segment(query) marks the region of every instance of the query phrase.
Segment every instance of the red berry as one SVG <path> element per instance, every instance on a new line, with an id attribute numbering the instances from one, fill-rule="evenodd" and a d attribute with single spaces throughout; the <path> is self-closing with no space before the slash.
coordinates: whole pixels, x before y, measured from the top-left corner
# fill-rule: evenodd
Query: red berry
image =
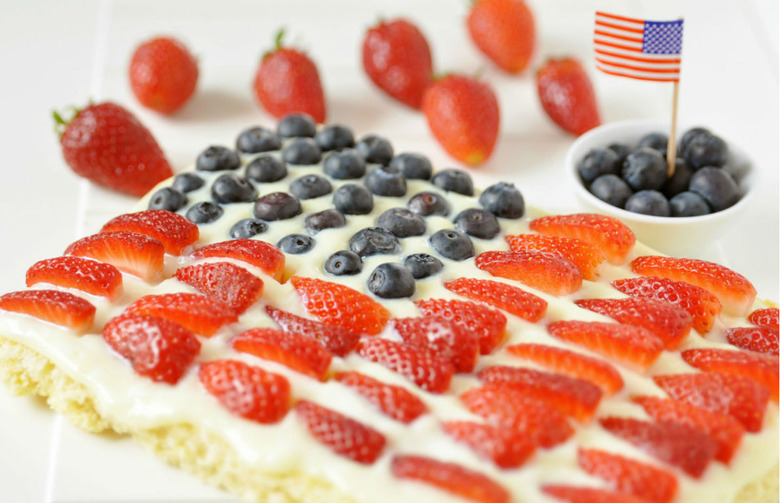
<path id="1" fill-rule="evenodd" d="M 516 468 L 520 466 L 534 453 L 536 446 L 534 442 L 529 439 L 525 432 L 502 428 L 491 425 L 467 421 L 450 421 L 443 424 L 444 431 L 458 441 L 468 445 L 481 456 L 492 461 L 501 468 Z"/>
<path id="2" fill-rule="evenodd" d="M 371 377 L 354 371 L 335 374 L 335 380 L 353 389 L 377 407 L 386 415 L 404 423 L 410 423 L 422 415 L 428 412 L 428 408 L 422 400 L 402 387 L 384 383 Z"/>
<path id="3" fill-rule="evenodd" d="M 358 345 L 357 353 L 364 358 L 381 365 L 402 375 L 424 390 L 434 393 L 442 393 L 448 390 L 454 369 L 451 363 L 429 350 L 417 348 L 386 339 L 374 338 L 363 338 Z"/>
<path id="4" fill-rule="evenodd" d="M 597 99 L 590 79 L 579 61 L 571 57 L 557 59 L 548 59 L 536 73 L 537 90 L 543 109 L 552 120 L 565 131 L 578 136 L 600 125 L 601 121 Z"/>
<path id="5" fill-rule="evenodd" d="M 568 295 L 580 289 L 582 281 L 582 276 L 578 268 L 571 262 L 557 255 L 545 252 L 511 251 L 487 251 L 478 255 L 476 259 L 476 266 L 494 276 L 519 281 L 531 287 L 552 295 Z"/>
<path id="6" fill-rule="evenodd" d="M 737 327 L 726 329 L 726 337 L 729 343 L 737 347 L 748 350 L 778 356 L 778 343 L 779 333 L 778 329 L 768 326 L 759 326 L 755 327 Z"/>
<path id="7" fill-rule="evenodd" d="M 284 418 L 290 406 L 290 385 L 286 378 L 236 360 L 214 360 L 201 364 L 199 372 L 200 381 L 209 393 L 218 399 L 221 404 L 233 414 L 261 423 L 275 423 Z"/>
<path id="8" fill-rule="evenodd" d="M 86 332 L 92 327 L 96 309 L 90 302 L 70 293 L 53 290 L 26 290 L 8 293 L 0 296 L 0 310 L 24 314 L 58 325 L 68 328 L 78 334 Z"/>
<path id="9" fill-rule="evenodd" d="M 195 90 L 199 73 L 196 59 L 180 41 L 166 37 L 159 37 L 145 42 L 137 47 L 132 57 L 129 70 L 129 78 L 132 91 L 141 104 L 163 114 L 170 114 L 181 108 L 190 98 Z"/>
<path id="10" fill-rule="evenodd" d="M 488 58 L 505 71 L 513 74 L 521 72 L 527 67 L 535 48 L 535 25 L 533 15 L 526 3 L 521 0 L 478 0 L 473 3 L 467 19 L 468 31 L 473 42 Z"/>
<path id="11" fill-rule="evenodd" d="M 273 361 L 316 379 L 323 380 L 330 364 L 332 356 L 317 340 L 302 335 L 269 328 L 254 328 L 246 331 L 233 338 L 231 342 L 232 347 L 238 351 L 245 352 L 266 360 Z"/>
<path id="12" fill-rule="evenodd" d="M 339 413 L 307 400 L 301 400 L 294 407 L 295 411 L 315 439 L 340 455 L 362 464 L 372 464 L 381 455 L 386 443 L 385 437 L 379 432 L 370 427 Z"/>
<path id="13" fill-rule="evenodd" d="M 580 487 L 561 485 L 546 485 L 542 487 L 542 491 L 562 501 L 570 503 L 648 503 L 646 499 L 640 498 L 628 493 L 622 493 L 588 487 Z"/>
<path id="14" fill-rule="evenodd" d="M 547 308 L 547 302 L 536 296 L 521 289 L 505 283 L 495 281 L 466 278 L 458 278 L 458 279 L 444 283 L 444 287 L 453 292 L 464 297 L 496 307 L 531 322 L 536 322 L 544 316 Z"/>
<path id="15" fill-rule="evenodd" d="M 478 358 L 480 349 L 478 338 L 473 332 L 460 325 L 442 318 L 433 316 L 425 317 L 392 319 L 391 324 L 406 344 L 422 349 L 431 351 L 453 364 L 455 372 L 472 372 Z"/>
<path id="16" fill-rule="evenodd" d="M 476 303 L 457 300 L 429 299 L 414 302 L 424 316 L 436 316 L 451 321 L 476 334 L 479 340 L 481 354 L 490 354 L 498 345 L 504 337 L 507 320 L 505 316 L 498 311 Z"/>
<path id="17" fill-rule="evenodd" d="M 210 244 L 196 250 L 191 256 L 196 259 L 209 258 L 227 258 L 245 262 L 258 268 L 281 283 L 284 274 L 285 256 L 279 249 L 272 245 L 263 241 L 252 239 L 237 239 Z"/>
<path id="18" fill-rule="evenodd" d="M 521 234 L 519 235 L 506 235 L 505 239 L 513 251 L 546 252 L 558 255 L 574 264 L 580 271 L 584 279 L 595 280 L 599 276 L 597 269 L 605 259 L 604 254 L 597 248 L 584 240 L 557 236 L 548 236 L 537 234 Z"/>
<path id="19" fill-rule="evenodd" d="M 141 234 L 124 231 L 97 234 L 80 239 L 69 246 L 65 251 L 65 255 L 71 255 L 92 258 L 112 265 L 122 271 L 138 277 L 150 283 L 155 283 L 162 279 L 165 251 L 163 245 L 157 240 Z"/>
<path id="20" fill-rule="evenodd" d="M 758 326 L 764 326 L 780 330 L 780 310 L 777 308 L 764 308 L 762 309 L 758 309 L 754 311 L 749 315 L 748 320 L 752 323 Z"/>
<path id="21" fill-rule="evenodd" d="M 176 384 L 188 369 L 200 351 L 201 345 L 196 336 L 177 323 L 159 317 L 142 314 L 121 315 L 110 320 L 105 326 L 102 333 L 107 344 L 131 363 L 134 371 L 155 381 Z"/>
<path id="22" fill-rule="evenodd" d="M 60 139 L 64 160 L 76 174 L 104 187 L 137 197 L 143 196 L 160 182 L 173 175 L 171 168 L 162 151 L 149 131 L 129 111 L 113 103 L 104 103 L 83 108 L 68 122 L 55 114 L 61 134 Z"/>
<path id="23" fill-rule="evenodd" d="M 318 124 L 326 121 L 326 110 L 324 92 L 315 63 L 303 52 L 282 46 L 283 29 L 277 36 L 275 48 L 264 55 L 256 73 L 253 86 L 255 96 L 264 109 L 276 118 L 281 118 L 289 114 L 298 113 L 309 114 Z"/>
<path id="24" fill-rule="evenodd" d="M 362 51 L 363 68 L 371 80 L 381 89 L 393 98 L 413 108 L 419 109 L 422 103 L 423 93 L 432 80 L 433 73 L 431 52 L 427 41 L 419 29 L 407 19 L 397 19 L 388 22 L 382 21 L 367 31 L 363 40 Z"/>
<path id="25" fill-rule="evenodd" d="M 678 483 L 674 475 L 664 470 L 618 455 L 594 449 L 578 449 L 578 464 L 588 473 L 609 482 L 617 491 L 631 494 L 651 503 L 670 503 L 675 497 L 678 490 Z"/>
<path id="26" fill-rule="evenodd" d="M 199 231 L 197 226 L 189 220 L 182 216 L 166 210 L 146 210 L 140 212 L 122 215 L 111 220 L 102 227 L 101 232 L 128 231 L 146 235 L 162 243 L 167 254 L 179 255 L 188 247 L 194 244 L 199 239 Z"/>
<path id="27" fill-rule="evenodd" d="M 178 269 L 175 275 L 176 279 L 191 286 L 198 291 L 211 298 L 227 305 L 237 314 L 242 314 L 252 305 L 259 300 L 262 294 L 264 285 L 262 280 L 245 269 L 229 262 L 215 262 L 194 265 Z"/>
<path id="28" fill-rule="evenodd" d="M 498 101 L 491 87 L 486 83 L 461 75 L 448 75 L 431 83 L 423 95 L 422 108 L 434 137 L 451 156 L 464 163 L 473 166 L 483 163 L 491 156 L 498 137 L 500 117 Z"/>
<path id="29" fill-rule="evenodd" d="M 125 314 L 147 314 L 164 318 L 177 323 L 191 331 L 204 336 L 210 337 L 225 324 L 237 321 L 237 316 L 231 308 L 223 303 L 202 295 L 189 293 L 168 293 L 170 294 L 150 295 L 142 297 L 126 308 Z"/>
<path id="30" fill-rule="evenodd" d="M 318 340 L 327 350 L 337 356 L 346 356 L 355 348 L 360 338 L 359 334 L 334 325 L 330 325 L 297 316 L 291 313 L 266 305 L 266 311 L 283 331 L 297 333 Z"/>
<path id="31" fill-rule="evenodd" d="M 766 355 L 727 349 L 705 348 L 697 348 L 683 351 L 681 357 L 692 366 L 708 372 L 714 372 L 737 375 L 749 378 L 766 387 L 770 390 L 772 399 L 776 402 L 778 401 L 778 381 L 779 377 L 778 366 L 778 358 Z"/>
<path id="32" fill-rule="evenodd" d="M 586 214 L 555 215 L 538 218 L 530 222 L 530 228 L 540 234 L 580 239 L 594 246 L 602 252 L 610 263 L 618 265 L 622 264 L 635 245 L 636 238 L 630 228 L 615 218 L 596 214 Z"/>
<path id="33" fill-rule="evenodd" d="M 39 283 L 45 283 L 67 288 L 77 289 L 90 294 L 102 296 L 114 301 L 122 294 L 123 286 L 121 273 L 113 265 L 93 260 L 71 256 L 65 256 L 39 261 L 29 268 L 26 274 L 26 285 L 29 287 Z"/>

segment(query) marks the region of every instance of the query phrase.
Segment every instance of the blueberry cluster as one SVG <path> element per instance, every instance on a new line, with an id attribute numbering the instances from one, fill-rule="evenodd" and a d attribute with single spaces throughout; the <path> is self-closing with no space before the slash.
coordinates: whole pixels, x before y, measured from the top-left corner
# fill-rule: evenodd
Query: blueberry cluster
<path id="1" fill-rule="evenodd" d="M 667 165 L 666 158 L 668 137 L 660 133 L 651 133 L 641 138 L 635 147 L 620 143 L 590 151 L 579 163 L 578 170 L 581 180 L 592 194 L 611 205 L 637 213 L 657 216 L 690 217 L 720 211 L 733 205 L 740 199 L 740 188 L 731 174 L 723 168 L 728 158 L 728 147 L 723 140 L 706 129 L 698 127 L 688 131 L 680 138 L 674 173 L 671 177 L 667 176 Z"/>

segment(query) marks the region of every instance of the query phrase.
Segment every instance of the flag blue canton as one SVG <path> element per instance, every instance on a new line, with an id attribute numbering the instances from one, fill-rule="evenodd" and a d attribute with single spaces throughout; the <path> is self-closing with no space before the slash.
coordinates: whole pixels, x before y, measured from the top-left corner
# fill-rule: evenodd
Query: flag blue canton
<path id="1" fill-rule="evenodd" d="M 658 22 L 646 21 L 644 24 L 644 31 L 642 53 L 649 54 L 681 54 L 682 46 L 683 22 L 682 20 L 667 22 Z"/>

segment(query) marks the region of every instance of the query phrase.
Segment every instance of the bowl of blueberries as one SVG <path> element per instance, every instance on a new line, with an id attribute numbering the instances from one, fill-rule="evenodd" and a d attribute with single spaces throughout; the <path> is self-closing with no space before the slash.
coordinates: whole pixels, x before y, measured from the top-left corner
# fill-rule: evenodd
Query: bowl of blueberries
<path id="1" fill-rule="evenodd" d="M 605 124 L 579 137 L 569 149 L 566 159 L 567 172 L 580 199 L 594 211 L 616 217 L 631 227 L 640 241 L 662 252 L 679 255 L 696 248 L 707 246 L 718 239 L 748 204 L 755 177 L 751 162 L 742 150 L 705 127 L 682 128 L 677 141 L 677 153 L 674 172 L 670 177 L 666 160 L 669 124 L 643 120 L 631 120 Z"/>

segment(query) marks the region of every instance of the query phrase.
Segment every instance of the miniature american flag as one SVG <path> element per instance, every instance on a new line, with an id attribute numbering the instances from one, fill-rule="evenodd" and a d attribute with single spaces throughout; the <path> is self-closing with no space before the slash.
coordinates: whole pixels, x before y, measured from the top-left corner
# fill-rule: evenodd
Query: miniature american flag
<path id="1" fill-rule="evenodd" d="M 679 82 L 682 45 L 683 27 L 683 20 L 661 22 L 640 20 L 596 11 L 594 35 L 594 44 L 596 67 L 607 74 L 622 76 L 643 80 Z"/>

